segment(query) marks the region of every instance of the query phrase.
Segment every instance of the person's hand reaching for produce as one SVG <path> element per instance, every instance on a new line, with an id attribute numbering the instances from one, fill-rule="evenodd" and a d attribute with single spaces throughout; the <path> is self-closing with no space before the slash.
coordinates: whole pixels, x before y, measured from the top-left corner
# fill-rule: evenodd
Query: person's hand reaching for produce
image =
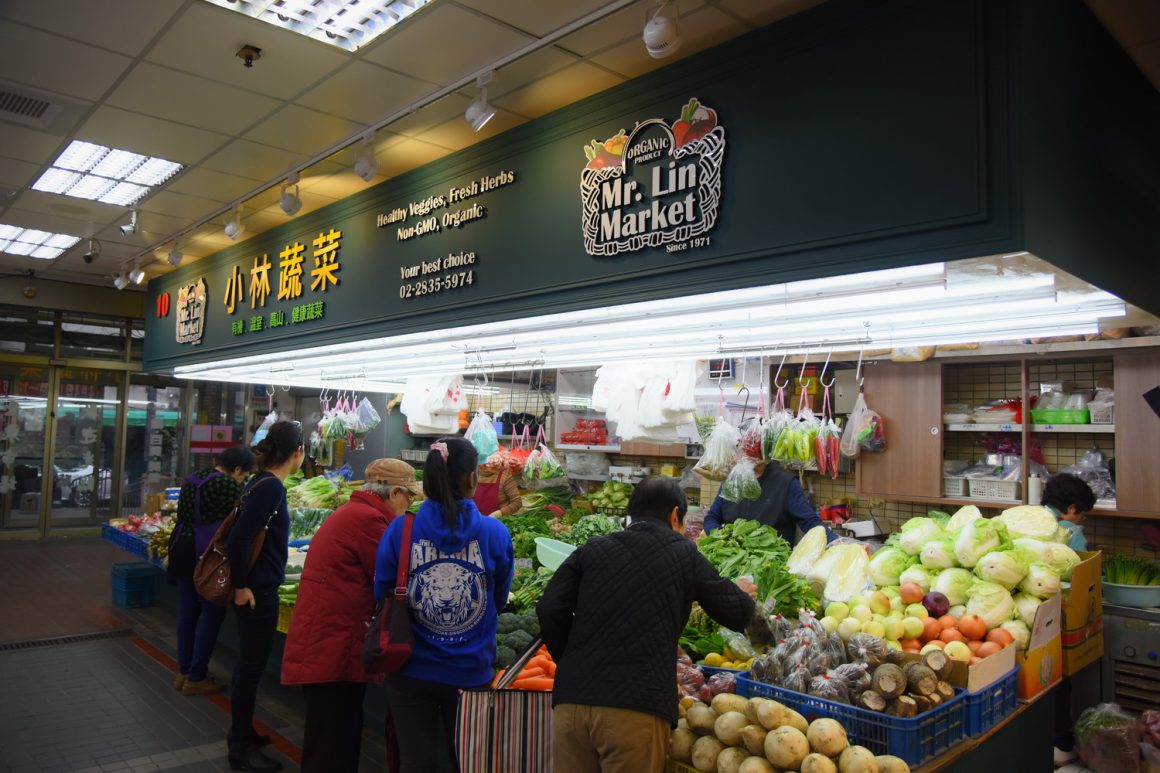
<path id="1" fill-rule="evenodd" d="M 758 608 L 753 617 L 745 632 L 751 643 L 758 646 L 772 644 L 774 641 L 774 634 L 767 620 Z"/>

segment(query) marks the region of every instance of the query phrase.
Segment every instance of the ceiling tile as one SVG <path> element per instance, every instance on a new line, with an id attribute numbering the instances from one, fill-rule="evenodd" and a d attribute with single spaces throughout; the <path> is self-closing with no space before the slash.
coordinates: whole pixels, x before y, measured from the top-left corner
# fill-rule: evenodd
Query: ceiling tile
<path id="1" fill-rule="evenodd" d="M 184 172 L 164 187 L 167 190 L 208 199 L 220 203 L 231 202 L 255 187 L 256 180 L 223 173 L 199 165 Z"/>
<path id="2" fill-rule="evenodd" d="M 127 245 L 139 252 L 152 243 L 168 238 L 190 225 L 192 219 L 174 217 L 141 210 L 138 217 L 138 228 L 136 233 L 128 236 L 122 234 L 119 229 L 119 223 L 129 221 L 127 216 L 99 232 L 97 239 Z"/>
<path id="3" fill-rule="evenodd" d="M 125 215 L 128 210 L 124 207 L 60 195 L 31 190 L 24 190 L 18 196 L 12 208 L 63 217 L 82 222 L 90 222 L 100 225 L 108 224 Z"/>
<path id="4" fill-rule="evenodd" d="M 281 106 L 281 101 L 145 62 L 134 67 L 106 101 L 107 104 L 206 129 L 232 135 L 240 133 Z"/>
<path id="5" fill-rule="evenodd" d="M 640 42 L 642 31 L 645 21 L 644 4 L 634 4 L 601 20 L 576 31 L 558 41 L 555 45 L 581 56 L 586 56 L 631 38 Z M 683 17 L 694 5 L 702 5 L 700 0 L 684 0 L 678 4 Z"/>
<path id="6" fill-rule="evenodd" d="M 380 174 L 370 182 L 365 181 L 352 171 L 347 171 L 329 175 L 322 175 L 309 178 L 303 178 L 302 191 L 318 194 L 337 200 L 360 192 L 373 185 L 386 179 L 381 173 L 382 161 L 380 161 Z"/>
<path id="7" fill-rule="evenodd" d="M 393 146 L 385 156 L 379 155 L 380 174 L 386 177 L 394 177 L 440 158 L 448 154 L 447 150 L 441 147 L 417 140 L 407 139 Z"/>
<path id="8" fill-rule="evenodd" d="M 492 83 L 489 87 L 489 98 L 495 98 L 529 84 L 576 62 L 577 58 L 556 48 L 548 46 L 522 58 L 496 72 Z M 474 98 L 475 87 L 470 85 L 469 90 Z"/>
<path id="9" fill-rule="evenodd" d="M 588 96 L 623 82 L 623 78 L 581 61 L 526 87 L 494 100 L 496 105 L 521 115 L 534 118 L 570 104 Z"/>
<path id="10" fill-rule="evenodd" d="M 101 106 L 76 133 L 77 138 L 185 164 L 190 164 L 198 161 L 222 145 L 229 138 L 224 135 L 107 106 Z"/>
<path id="11" fill-rule="evenodd" d="M 497 59 L 532 41 L 528 36 L 522 35 L 470 11 L 451 5 L 436 5 L 427 12 L 385 35 L 366 52 L 365 59 L 419 79 L 447 85 L 481 70 Z"/>
<path id="12" fill-rule="evenodd" d="M 188 219 L 198 219 L 221 207 L 222 203 L 217 201 L 178 193 L 168 190 L 161 190 L 148 197 L 140 203 L 139 208 L 144 212 L 150 212 Z"/>
<path id="13" fill-rule="evenodd" d="M 681 36 L 681 47 L 673 56 L 658 60 L 649 56 L 641 40 L 635 38 L 589 57 L 590 61 L 619 73 L 629 78 L 636 77 L 711 47 L 749 31 L 749 27 L 735 18 L 712 7 L 705 7 L 683 16 L 680 28 Z"/>
<path id="14" fill-rule="evenodd" d="M 0 72 L 10 79 L 39 88 L 85 99 L 96 100 L 102 97 L 132 62 L 130 58 L 40 31 L 22 24 L 0 23 Z"/>
<path id="15" fill-rule="evenodd" d="M 296 101 L 304 106 L 339 116 L 365 125 L 375 123 L 395 112 L 405 109 L 421 97 L 436 90 L 436 86 L 374 65 L 356 61 Z"/>
<path id="16" fill-rule="evenodd" d="M 182 5 L 182 0 L 102 0 L 98 3 L 87 0 L 55 0 L 48 2 L 41 0 L 5 0 L 0 15 L 91 44 L 132 56 L 138 55 Z"/>
<path id="17" fill-rule="evenodd" d="M 245 135 L 246 139 L 294 152 L 304 157 L 312 155 L 362 130 L 363 125 L 295 105 L 288 105 L 274 113 Z"/>
<path id="18" fill-rule="evenodd" d="M 421 140 L 454 150 L 458 150 L 469 146 L 526 122 L 526 118 L 498 108 L 496 114 L 479 132 L 474 132 L 462 116 L 454 117 L 450 120 L 421 134 Z"/>
<path id="19" fill-rule="evenodd" d="M 820 4 L 825 0 L 717 0 L 717 5 L 721 8 L 735 14 L 757 26 L 762 26 L 771 24 Z"/>
<path id="20" fill-rule="evenodd" d="M 0 187 L 21 188 L 31 183 L 40 170 L 40 165 L 28 163 L 14 159 L 0 158 Z"/>
<path id="21" fill-rule="evenodd" d="M 472 8 L 538 37 L 542 37 L 591 12 L 606 4 L 606 0 L 571 0 L 566 3 L 554 3 L 541 0 L 460 0 L 460 4 Z"/>
<path id="22" fill-rule="evenodd" d="M 207 3 L 191 3 L 148 55 L 147 59 L 183 71 L 284 100 L 290 99 L 321 80 L 350 59 L 350 55 L 335 48 L 274 26 Z M 262 50 L 261 58 L 247 69 L 235 53 L 246 43 Z"/>
<path id="23" fill-rule="evenodd" d="M 240 139 L 235 140 L 206 160 L 202 166 L 211 169 L 250 179 L 256 182 L 263 181 L 287 172 L 303 160 L 302 155 Z"/>
<path id="24" fill-rule="evenodd" d="M 82 218 L 70 217 L 59 214 L 12 207 L 0 219 L 5 224 L 36 229 L 86 238 L 101 228 L 104 224 L 86 220 Z"/>
<path id="25" fill-rule="evenodd" d="M 461 118 L 473 99 L 456 92 L 450 94 L 414 113 L 390 124 L 388 128 L 391 133 L 408 137 L 418 137 L 428 130 L 445 122 L 456 115 Z"/>
<path id="26" fill-rule="evenodd" d="M 64 143 L 66 138 L 11 124 L 0 122 L 0 156 L 42 164 L 50 162 Z"/>

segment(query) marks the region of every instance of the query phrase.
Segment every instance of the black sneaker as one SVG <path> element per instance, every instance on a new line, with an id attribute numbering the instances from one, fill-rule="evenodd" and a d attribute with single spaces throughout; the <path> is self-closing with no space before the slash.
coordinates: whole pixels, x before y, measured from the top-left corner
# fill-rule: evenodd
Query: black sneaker
<path id="1" fill-rule="evenodd" d="M 255 746 L 250 745 L 242 748 L 231 748 L 228 757 L 231 770 L 249 771 L 253 773 L 276 773 L 284 768 L 281 763 L 267 756 Z"/>

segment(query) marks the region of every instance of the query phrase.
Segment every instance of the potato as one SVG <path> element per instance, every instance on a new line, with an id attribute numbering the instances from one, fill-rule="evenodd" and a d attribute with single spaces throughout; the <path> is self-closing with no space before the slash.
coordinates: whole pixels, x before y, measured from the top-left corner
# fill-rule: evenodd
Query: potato
<path id="1" fill-rule="evenodd" d="M 841 754 L 838 761 L 838 770 L 842 773 L 879 773 L 879 769 L 874 755 L 864 747 L 855 745 L 847 747 Z"/>
<path id="2" fill-rule="evenodd" d="M 712 733 L 717 714 L 708 706 L 698 705 L 689 709 L 685 718 L 690 729 L 697 735 L 708 735 Z"/>
<path id="3" fill-rule="evenodd" d="M 895 756 L 887 755 L 880 755 L 875 757 L 879 773 L 910 773 L 910 766 L 903 760 Z"/>
<path id="4" fill-rule="evenodd" d="M 721 751 L 717 759 L 717 773 L 739 773 L 741 765 L 750 755 L 743 749 L 735 747 L 730 747 Z"/>
<path id="5" fill-rule="evenodd" d="M 742 764 L 738 773 L 777 773 L 775 769 L 764 757 L 758 756 L 749 756 Z"/>
<path id="6" fill-rule="evenodd" d="M 791 709 L 787 709 L 788 713 L 785 724 L 786 724 L 798 730 L 803 734 L 807 733 L 809 723 L 801 714 Z"/>
<path id="7" fill-rule="evenodd" d="M 704 773 L 717 773 L 717 758 L 725 747 L 712 735 L 707 735 L 697 739 L 692 748 L 691 760 L 695 769 Z"/>
<path id="8" fill-rule="evenodd" d="M 764 752 L 767 760 L 776 767 L 785 770 L 796 770 L 810 752 L 808 741 L 803 733 L 792 727 L 784 726 L 770 731 L 766 736 Z"/>
<path id="9" fill-rule="evenodd" d="M 811 752 L 802 762 L 800 768 L 800 773 L 837 773 L 837 767 L 830 758 L 822 754 L 815 752 Z"/>
<path id="10" fill-rule="evenodd" d="M 758 723 L 768 730 L 774 730 L 785 725 L 792 725 L 790 715 L 796 713 L 779 702 L 767 699 L 760 702 L 755 710 Z M 809 725 L 804 725 L 801 730 L 804 734 Z"/>
<path id="11" fill-rule="evenodd" d="M 686 729 L 686 730 L 690 729 L 688 725 L 687 719 L 683 717 L 678 720 L 677 729 Z"/>
<path id="12" fill-rule="evenodd" d="M 748 700 L 745 712 L 751 723 L 760 724 L 758 716 L 758 710 L 761 705 L 769 701 L 769 699 L 755 697 Z"/>
<path id="13" fill-rule="evenodd" d="M 736 711 L 728 711 L 719 715 L 714 723 L 713 735 L 728 746 L 738 746 L 741 742 L 741 732 L 748 722 L 744 714 Z"/>
<path id="14" fill-rule="evenodd" d="M 730 693 L 721 693 L 712 698 L 711 707 L 719 716 L 728 712 L 737 712 L 745 714 L 748 703 L 746 698 Z"/>
<path id="15" fill-rule="evenodd" d="M 686 763 L 692 760 L 692 748 L 697 738 L 691 731 L 686 728 L 678 728 L 671 733 L 669 747 L 669 756 L 673 759 Z"/>
<path id="16" fill-rule="evenodd" d="M 811 750 L 827 757 L 837 757 L 849 744 L 845 729 L 839 722 L 828 718 L 819 718 L 810 724 L 806 734 Z"/>
<path id="17" fill-rule="evenodd" d="M 748 750 L 750 754 L 760 756 L 764 755 L 764 743 L 767 732 L 763 727 L 758 724 L 750 724 L 741 729 L 741 745 Z"/>

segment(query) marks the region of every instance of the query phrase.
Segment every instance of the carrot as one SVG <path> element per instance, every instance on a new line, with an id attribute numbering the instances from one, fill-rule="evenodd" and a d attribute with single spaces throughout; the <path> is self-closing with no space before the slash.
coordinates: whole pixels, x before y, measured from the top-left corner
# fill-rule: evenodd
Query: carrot
<path id="1" fill-rule="evenodd" d="M 496 688 L 500 680 L 506 672 L 506 669 L 500 669 L 496 674 L 491 684 L 491 688 Z"/>
<path id="2" fill-rule="evenodd" d="M 538 655 L 530 659 L 525 666 L 525 668 L 540 668 L 547 672 L 551 665 L 554 665 L 552 660 Z"/>
<path id="3" fill-rule="evenodd" d="M 545 669 L 538 667 L 534 668 L 526 668 L 520 672 L 517 677 L 517 681 L 527 678 L 532 678 L 543 677 L 548 675 Z"/>
<path id="4" fill-rule="evenodd" d="M 521 678 L 512 683 L 511 688 L 516 689 L 539 691 L 551 691 L 554 687 L 554 679 L 547 677 L 534 677 L 530 678 Z"/>

